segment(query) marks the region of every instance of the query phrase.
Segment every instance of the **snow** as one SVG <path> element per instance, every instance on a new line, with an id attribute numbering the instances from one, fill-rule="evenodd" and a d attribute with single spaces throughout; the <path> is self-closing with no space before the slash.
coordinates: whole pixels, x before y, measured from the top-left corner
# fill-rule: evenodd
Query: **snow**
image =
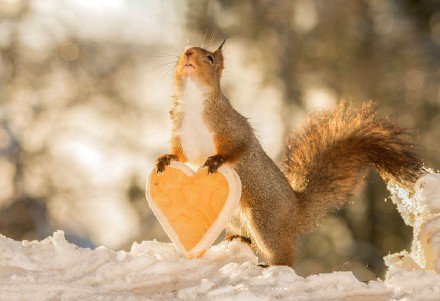
<path id="1" fill-rule="evenodd" d="M 198 300 L 203 297 L 222 300 L 239 299 L 266 300 L 270 297 L 290 297 L 294 296 L 300 300 L 316 300 L 324 297 L 328 300 L 366 300 L 370 297 L 376 300 L 386 300 L 392 293 L 387 287 L 378 282 L 366 284 L 360 282 L 349 272 L 311 276 L 307 278 L 298 277 L 290 267 L 272 267 L 265 269 L 257 265 L 257 258 L 247 246 L 237 241 L 229 243 L 224 242 L 211 248 L 202 259 L 186 259 L 170 244 L 151 241 L 139 244 L 134 243 L 130 252 L 121 251 L 117 252 L 101 247 L 94 250 L 82 249 L 66 241 L 62 231 L 56 231 L 54 235 L 41 242 L 17 242 L 4 237 L 0 238 L 0 299 L 88 299 L 100 297 L 106 299 L 134 300 L 147 298 L 162 299 L 178 298 Z"/>
<path id="2" fill-rule="evenodd" d="M 389 262 L 402 267 L 410 266 L 425 269 L 431 269 L 440 270 L 440 174 L 427 174 L 416 182 L 414 195 L 410 197 L 409 192 L 394 186 L 388 187 L 392 194 L 392 199 L 407 224 L 413 227 L 413 240 L 411 253 L 401 253 L 385 257 Z"/>
<path id="3" fill-rule="evenodd" d="M 389 268 L 385 279 L 366 283 L 360 282 L 349 272 L 337 272 L 303 277 L 297 276 L 292 268 L 281 266 L 259 267 L 257 258 L 247 246 L 237 241 L 223 242 L 210 248 L 202 258 L 186 260 L 172 244 L 150 241 L 133 244 L 130 251 L 114 251 L 101 247 L 92 250 L 81 248 L 67 242 L 62 231 L 57 231 L 50 237 L 42 241 L 20 242 L 0 236 L 0 300 L 75 300 L 79 299 L 90 300 L 170 300 L 174 299 L 197 300 L 260 300 L 286 299 L 307 300 L 440 300 L 440 238 L 439 206 L 440 198 L 440 176 L 430 174 L 420 179 L 416 186 L 416 193 L 412 196 L 397 187 L 389 187 L 393 194 L 393 199 L 406 222 L 414 226 L 415 238 L 411 252 L 404 252 L 387 256 L 385 260 Z"/>

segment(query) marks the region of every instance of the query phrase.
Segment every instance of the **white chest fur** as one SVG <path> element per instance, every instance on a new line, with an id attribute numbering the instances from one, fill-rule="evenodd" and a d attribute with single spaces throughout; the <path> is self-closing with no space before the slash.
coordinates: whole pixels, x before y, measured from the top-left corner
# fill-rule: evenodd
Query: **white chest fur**
<path id="1" fill-rule="evenodd" d="M 203 116 L 205 96 L 203 89 L 199 85 L 189 78 L 186 82 L 184 92 L 180 100 L 180 108 L 183 113 L 183 120 L 180 132 L 180 136 L 184 153 L 192 165 L 199 167 L 206 161 L 207 157 L 214 155 L 215 151 L 213 135 L 209 130 Z"/>

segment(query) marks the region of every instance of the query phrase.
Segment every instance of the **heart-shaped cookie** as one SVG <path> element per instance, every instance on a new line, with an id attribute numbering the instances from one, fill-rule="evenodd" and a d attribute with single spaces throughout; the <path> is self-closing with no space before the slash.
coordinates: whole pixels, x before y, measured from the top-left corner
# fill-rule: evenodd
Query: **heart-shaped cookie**
<path id="1" fill-rule="evenodd" d="M 237 207 L 241 196 L 241 184 L 238 174 L 230 167 L 226 165 L 221 166 L 216 173 L 208 174 L 207 168 L 202 168 L 195 172 L 188 166 L 180 162 L 174 161 L 161 173 L 157 173 L 154 169 L 150 175 L 146 189 L 147 199 L 151 209 L 169 237 L 178 249 L 184 253 L 186 257 L 191 258 L 202 256 L 205 252 L 214 242 L 231 218 L 234 211 Z"/>

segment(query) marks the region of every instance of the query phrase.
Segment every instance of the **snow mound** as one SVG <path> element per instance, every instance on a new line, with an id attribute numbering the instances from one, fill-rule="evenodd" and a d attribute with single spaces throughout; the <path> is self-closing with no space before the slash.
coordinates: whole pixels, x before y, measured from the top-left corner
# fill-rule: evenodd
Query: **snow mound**
<path id="1" fill-rule="evenodd" d="M 413 227 L 413 240 L 411 253 L 403 252 L 385 257 L 385 260 L 388 266 L 393 267 L 407 269 L 417 269 L 440 270 L 440 174 L 427 174 L 418 180 L 415 185 L 415 194 L 410 197 L 409 192 L 394 186 L 388 187 L 392 194 L 391 198 L 396 205 L 404 220 L 407 224 Z"/>
<path id="2" fill-rule="evenodd" d="M 237 299 L 264 300 L 271 298 L 294 297 L 300 300 L 314 300 L 324 298 L 330 300 L 388 300 L 393 292 L 382 283 L 376 282 L 366 284 L 359 282 L 351 273 L 345 272 L 312 276 L 306 278 L 298 277 L 290 267 L 278 267 L 262 268 L 257 265 L 257 258 L 247 246 L 237 241 L 222 243 L 211 248 L 204 257 L 197 259 L 186 259 L 170 244 L 151 241 L 139 244 L 134 243 L 130 252 L 121 251 L 117 252 L 101 247 L 94 250 L 79 248 L 67 242 L 62 231 L 56 231 L 54 235 L 40 242 L 18 242 L 4 237 L 0 237 L 0 300 L 25 299 L 90 299 L 100 297 L 105 299 L 133 300 L 150 298 L 157 299 L 199 299 L 233 300 Z"/>
<path id="3" fill-rule="evenodd" d="M 412 196 L 397 187 L 389 187 L 393 194 L 393 199 L 406 222 L 414 227 L 415 237 L 411 253 L 404 252 L 385 257 L 389 269 L 385 281 L 360 282 L 349 272 L 337 272 L 310 276 L 305 278 L 296 275 L 293 269 L 281 266 L 262 268 L 257 265 L 258 260 L 248 246 L 237 241 L 223 242 L 210 248 L 201 259 L 185 259 L 172 244 L 150 241 L 133 244 L 130 252 L 114 251 L 101 247 L 92 250 L 80 248 L 67 242 L 62 231 L 58 231 L 44 241 L 18 242 L 0 235 L 0 300 L 7 300 L 97 300 L 143 300 L 147 299 L 162 300 L 178 299 L 193 300 L 262 300 L 284 299 L 307 300 L 440 300 L 439 246 L 440 242 L 439 212 L 440 206 L 440 176 L 430 174 L 420 179 L 416 185 L 416 193 Z"/>

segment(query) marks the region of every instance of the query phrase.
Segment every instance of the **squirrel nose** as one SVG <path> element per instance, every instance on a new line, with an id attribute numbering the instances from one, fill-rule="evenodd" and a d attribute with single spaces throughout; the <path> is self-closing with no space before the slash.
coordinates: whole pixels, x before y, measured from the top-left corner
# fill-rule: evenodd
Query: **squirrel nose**
<path id="1" fill-rule="evenodd" d="M 187 50 L 185 53 L 188 57 L 193 54 L 193 51 L 191 50 Z"/>

